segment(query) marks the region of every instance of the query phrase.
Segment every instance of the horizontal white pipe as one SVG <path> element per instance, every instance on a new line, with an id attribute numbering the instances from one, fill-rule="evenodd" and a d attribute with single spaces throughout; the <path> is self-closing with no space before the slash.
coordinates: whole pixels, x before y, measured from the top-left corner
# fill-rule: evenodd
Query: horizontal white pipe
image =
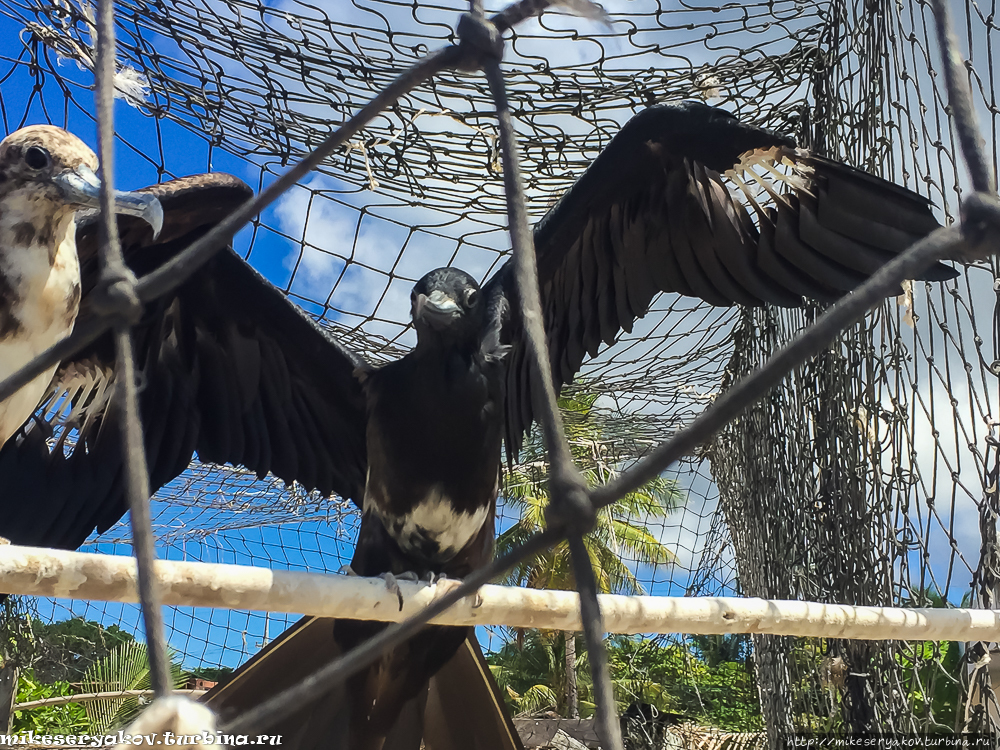
<path id="1" fill-rule="evenodd" d="M 1000 610 L 960 609 L 911 609 L 851 606 L 797 601 L 774 601 L 751 598 L 671 597 L 602 595 L 601 602 L 605 630 L 614 633 L 690 633 L 695 634 L 762 633 L 778 635 L 864 639 L 1000 641 Z M 381 579 L 285 571 L 255 567 L 160 560 L 155 564 L 164 604 L 292 613 L 395 622 L 415 613 L 455 582 L 432 585 L 400 581 L 403 608 Z M 0 547 L 0 591 L 6 593 L 121 602 L 138 602 L 134 558 L 4 545 Z M 431 622 L 452 625 L 493 625 L 573 631 L 580 631 L 579 598 L 575 592 L 548 591 L 487 585 L 481 588 L 478 597 L 467 597 Z"/>
<path id="2" fill-rule="evenodd" d="M 74 694 L 62 696 L 58 696 L 21 703 L 13 705 L 13 711 L 23 711 L 32 709 L 77 703 L 83 703 L 111 699 L 117 699 L 131 697 L 146 697 L 151 698 L 154 694 L 154 690 L 122 690 L 116 691 Z M 208 690 L 182 689 L 174 689 L 171 694 L 185 695 L 193 699 L 205 694 Z"/>

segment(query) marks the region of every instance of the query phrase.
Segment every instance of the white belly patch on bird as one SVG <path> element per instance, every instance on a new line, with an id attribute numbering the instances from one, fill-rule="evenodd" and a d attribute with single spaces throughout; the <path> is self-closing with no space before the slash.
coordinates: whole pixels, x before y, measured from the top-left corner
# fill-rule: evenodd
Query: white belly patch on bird
<path id="1" fill-rule="evenodd" d="M 408 513 L 401 516 L 387 517 L 379 511 L 377 504 L 365 502 L 366 507 L 372 507 L 382 520 L 385 527 L 403 550 L 435 562 L 443 562 L 451 559 L 478 534 L 489 515 L 489 503 L 470 513 L 457 510 L 450 499 L 436 487 Z"/>

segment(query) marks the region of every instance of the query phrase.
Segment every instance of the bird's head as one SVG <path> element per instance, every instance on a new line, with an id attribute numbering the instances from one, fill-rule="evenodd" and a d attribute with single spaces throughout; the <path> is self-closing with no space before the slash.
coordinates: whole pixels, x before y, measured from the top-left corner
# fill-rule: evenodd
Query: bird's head
<path id="1" fill-rule="evenodd" d="M 6 199 L 15 194 L 21 196 L 16 209 L 28 214 L 25 219 L 48 217 L 55 219 L 81 208 L 99 208 L 100 183 L 95 172 L 99 162 L 93 151 L 77 137 L 58 127 L 47 125 L 33 125 L 16 131 L 0 141 L 0 199 Z M 141 193 L 115 191 L 115 212 L 141 217 L 158 234 L 163 222 L 163 208 L 154 196 Z"/>
<path id="2" fill-rule="evenodd" d="M 482 329 L 485 313 L 485 305 L 479 285 L 469 274 L 454 268 L 439 268 L 427 274 L 416 283 L 411 294 L 411 312 L 419 343 L 434 341 L 446 341 L 454 343 L 473 343 Z"/>

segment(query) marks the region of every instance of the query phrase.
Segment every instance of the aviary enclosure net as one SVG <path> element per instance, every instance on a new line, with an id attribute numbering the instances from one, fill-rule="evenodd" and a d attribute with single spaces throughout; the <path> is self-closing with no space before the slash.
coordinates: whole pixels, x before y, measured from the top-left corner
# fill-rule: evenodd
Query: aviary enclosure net
<path id="1" fill-rule="evenodd" d="M 995 259 L 942 286 L 917 283 L 882 306 L 671 474 L 683 497 L 671 513 L 631 519 L 674 557 L 651 563 L 614 536 L 607 541 L 645 592 L 662 595 L 730 595 L 905 606 L 993 606 L 999 567 L 996 525 L 1000 463 L 1000 277 Z M 929 6 L 920 2 L 767 2 L 702 6 L 671 0 L 609 0 L 610 26 L 550 13 L 519 28 L 508 43 L 506 75 L 524 155 L 532 216 L 536 219 L 581 172 L 629 116 L 653 103 L 701 98 L 931 197 L 939 219 L 951 221 L 965 181 L 948 116 Z M 464 1 L 130 0 L 117 4 L 119 51 L 119 186 L 126 189 L 208 169 L 231 172 L 258 188 L 365 102 L 417 56 L 448 41 Z M 428 269 L 451 263 L 485 279 L 508 252 L 492 103 L 483 78 L 446 72 L 393 108 L 237 237 L 237 250 L 297 303 L 375 361 L 396 356 L 415 340 L 407 324 L 409 287 Z M 920 731 L 982 727 L 989 719 L 987 645 L 852 641 L 774 637 L 695 639 L 676 634 L 623 643 L 613 666 L 621 707 L 644 700 L 729 729 L 766 728 L 770 734 L 877 726 L 885 730 Z M 690 419 L 734 379 L 752 369 L 818 313 L 717 308 L 664 294 L 634 330 L 588 365 L 578 384 L 578 403 L 595 401 L 581 434 L 603 467 L 622 466 Z M 158 494 L 153 505 L 160 557 L 334 572 L 350 558 L 358 516 L 350 505 L 227 469 L 197 464 Z M 52 122 L 94 140 L 92 7 L 78 0 L 1 0 L 0 10 L 0 112 L 5 133 L 27 123 Z M 238 666 L 295 617 L 181 607 L 166 609 L 169 642 L 186 668 Z M 994 3 L 953 3 L 989 155 L 996 166 L 997 127 Z M 19 604 L 43 622 L 77 616 L 138 633 L 138 607 L 40 599 Z M 123 524 L 89 543 L 86 550 L 130 554 L 128 527 Z M 487 652 L 526 637 L 499 628 L 479 633 Z M 737 670 L 722 697 L 706 676 L 721 665 Z M 498 532 L 519 521 L 521 506 L 500 502 Z"/>

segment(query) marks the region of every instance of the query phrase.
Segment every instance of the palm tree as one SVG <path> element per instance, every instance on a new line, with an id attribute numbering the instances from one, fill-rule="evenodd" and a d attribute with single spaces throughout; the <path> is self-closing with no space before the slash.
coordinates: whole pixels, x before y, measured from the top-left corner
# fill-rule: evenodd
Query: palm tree
<path id="1" fill-rule="evenodd" d="M 594 569 L 599 589 L 604 593 L 642 594 L 646 592 L 626 560 L 644 564 L 670 564 L 676 557 L 648 528 L 649 521 L 665 517 L 681 505 L 685 497 L 673 480 L 658 477 L 646 485 L 598 512 L 596 528 L 584 537 L 584 544 Z M 517 510 L 520 519 L 497 538 L 497 553 L 502 555 L 516 547 L 544 526 L 544 513 L 547 502 L 548 469 L 539 432 L 535 429 L 526 441 L 519 464 L 509 473 L 503 497 L 505 506 Z M 615 477 L 623 460 L 616 455 L 594 408 L 598 396 L 578 387 L 564 395 L 559 401 L 573 458 L 589 484 L 604 484 Z M 504 579 L 505 584 L 532 588 L 570 590 L 575 588 L 568 543 L 564 541 L 546 553 L 518 564 Z M 577 663 L 575 634 L 560 634 L 565 655 L 566 707 L 569 718 L 578 717 Z M 523 640 L 523 633 L 518 633 L 519 645 Z"/>
<path id="2" fill-rule="evenodd" d="M 559 651 L 561 643 L 556 642 L 553 631 L 534 631 L 526 632 L 520 631 L 518 641 L 505 644 L 500 650 L 487 656 L 491 672 L 518 714 L 533 714 L 548 708 L 558 709 L 565 696 L 565 680 L 563 655 Z"/>
<path id="3" fill-rule="evenodd" d="M 83 677 L 84 692 L 107 693 L 147 690 L 151 687 L 151 673 L 148 652 L 145 644 L 133 640 L 121 643 L 100 660 L 90 665 Z M 145 704 L 144 700 L 137 696 L 106 697 L 86 703 L 85 708 L 93 732 L 103 734 L 111 729 L 126 725 L 141 711 Z M 170 663 L 171 681 L 174 688 L 181 688 L 187 680 L 187 675 L 178 663 L 171 659 Z"/>

